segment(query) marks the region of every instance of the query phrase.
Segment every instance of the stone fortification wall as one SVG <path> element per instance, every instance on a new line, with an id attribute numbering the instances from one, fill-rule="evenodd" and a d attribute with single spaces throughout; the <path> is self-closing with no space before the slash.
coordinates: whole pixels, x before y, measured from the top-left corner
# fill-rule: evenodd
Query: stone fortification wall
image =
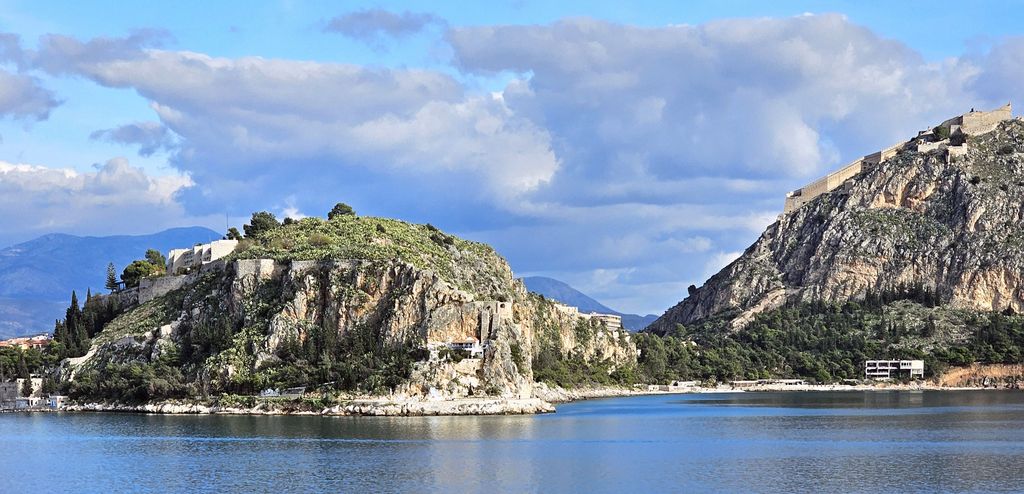
<path id="1" fill-rule="evenodd" d="M 810 184 L 787 195 L 784 208 L 784 213 L 788 213 L 797 209 L 818 196 L 834 189 L 850 178 L 854 177 L 862 171 L 864 166 L 867 161 L 867 157 L 857 160 L 832 173 L 829 174 Z"/>
<path id="2" fill-rule="evenodd" d="M 974 111 L 973 109 L 969 112 L 949 119 L 939 124 L 937 127 L 945 127 L 952 132 L 958 130 L 969 135 L 980 135 L 994 130 L 999 123 L 1012 118 L 1012 105 L 1008 103 L 1003 106 L 990 111 Z M 928 133 L 931 129 L 921 132 Z"/>
<path id="3" fill-rule="evenodd" d="M 1008 103 L 1007 105 L 988 112 L 978 112 L 972 111 L 961 116 L 961 131 L 969 135 L 977 135 L 986 133 L 994 130 L 999 123 L 1012 118 L 1012 106 Z"/>
<path id="4" fill-rule="evenodd" d="M 872 167 L 896 155 L 908 143 L 899 143 L 882 150 L 865 156 L 827 175 L 808 185 L 787 194 L 785 201 L 783 214 L 787 214 L 801 207 L 820 195 L 835 189 L 847 180 L 855 176 L 865 169 Z M 1012 108 L 1009 104 L 991 111 L 972 111 L 945 121 L 938 127 L 947 127 L 951 133 L 958 130 L 969 135 L 983 134 L 994 130 L 999 123 L 1012 118 Z M 924 152 L 939 148 L 945 142 L 918 142 L 917 147 L 918 152 Z M 951 154 L 962 155 L 964 150 L 960 149 Z M 931 129 L 918 135 L 930 135 Z"/>
<path id="5" fill-rule="evenodd" d="M 179 275 L 175 276 L 165 276 L 153 278 L 143 278 L 139 283 L 137 299 L 137 303 L 142 304 L 182 287 L 192 280 L 192 277 L 188 275 Z"/>

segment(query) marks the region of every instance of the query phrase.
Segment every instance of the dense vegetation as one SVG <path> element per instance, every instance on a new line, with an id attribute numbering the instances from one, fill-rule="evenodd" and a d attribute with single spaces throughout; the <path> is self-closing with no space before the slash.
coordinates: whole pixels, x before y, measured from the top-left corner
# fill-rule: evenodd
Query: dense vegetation
<path id="1" fill-rule="evenodd" d="M 881 294 L 871 294 L 862 302 L 792 304 L 762 313 L 740 330 L 733 333 L 724 328 L 728 315 L 691 327 L 678 326 L 675 333 L 662 338 L 651 334 L 638 335 L 640 373 L 649 381 L 662 382 L 675 379 L 716 380 L 798 377 L 824 383 L 863 378 L 863 360 L 883 358 L 912 358 L 925 360 L 927 375 L 942 373 L 949 365 L 966 365 L 972 363 L 1021 363 L 1024 350 L 1024 318 L 1009 311 L 987 313 L 941 308 L 938 295 L 928 290 L 912 286 Z"/>
<path id="2" fill-rule="evenodd" d="M 13 378 L 27 378 L 32 374 L 38 373 L 42 370 L 56 361 L 50 353 L 34 348 L 22 349 L 17 347 L 0 347 L 0 382 Z"/>
<path id="3" fill-rule="evenodd" d="M 531 365 L 535 381 L 570 388 L 592 385 L 636 384 L 638 378 L 632 366 L 614 366 L 612 363 L 585 359 L 583 354 L 593 343 L 593 339 L 600 323 L 593 321 L 578 320 L 573 330 L 575 343 L 574 348 L 568 350 L 562 347 L 558 323 L 548 317 L 552 315 L 551 301 L 539 296 L 538 301 L 539 309 L 535 315 L 536 319 L 533 323 L 536 330 L 536 341 Z M 513 347 L 513 360 L 517 360 L 516 365 L 526 365 L 515 356 L 522 353 L 517 347 Z M 624 339 L 629 337 L 623 330 L 619 336 Z"/>
<path id="4" fill-rule="evenodd" d="M 114 298 L 97 296 L 92 296 L 91 292 L 87 293 L 85 305 L 80 308 L 76 292 L 72 292 L 70 304 L 65 314 L 65 319 L 56 321 L 53 336 L 53 340 L 49 348 L 49 352 L 59 359 L 82 356 L 88 351 L 94 337 L 121 311 Z"/>
<path id="5" fill-rule="evenodd" d="M 330 219 L 311 217 L 279 223 L 272 213 L 258 211 L 244 228 L 246 234 L 233 255 L 232 259 L 321 260 L 330 259 L 401 260 L 422 269 L 429 269 L 460 288 L 477 294 L 477 287 L 467 279 L 467 273 L 495 280 L 506 278 L 506 273 L 496 271 L 504 262 L 491 247 L 481 243 L 464 240 L 447 234 L 430 224 L 420 225 L 384 218 L 356 216 L 347 205 L 339 204 L 329 213 Z M 486 293 L 491 297 L 498 294 Z"/>

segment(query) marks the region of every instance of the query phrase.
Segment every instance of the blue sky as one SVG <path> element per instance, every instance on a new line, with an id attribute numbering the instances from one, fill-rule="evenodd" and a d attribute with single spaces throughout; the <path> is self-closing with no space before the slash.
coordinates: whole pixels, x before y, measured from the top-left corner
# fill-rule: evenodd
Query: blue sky
<path id="1" fill-rule="evenodd" d="M 360 213 L 424 222 L 497 246 L 519 275 L 541 274 L 563 279 L 621 311 L 660 313 L 749 245 L 780 210 L 783 194 L 835 166 L 901 139 L 956 112 L 1021 99 L 1024 52 L 1019 4 L 1011 2 L 639 2 L 626 6 L 621 2 L 295 2 L 55 3 L 0 1 L 0 212 L 0 244 L 7 245 L 53 231 L 83 234 L 145 233 L 171 226 L 201 224 L 222 230 L 226 214 L 236 226 L 253 210 L 268 209 L 281 216 L 322 215 L 335 201 L 351 202 Z"/>

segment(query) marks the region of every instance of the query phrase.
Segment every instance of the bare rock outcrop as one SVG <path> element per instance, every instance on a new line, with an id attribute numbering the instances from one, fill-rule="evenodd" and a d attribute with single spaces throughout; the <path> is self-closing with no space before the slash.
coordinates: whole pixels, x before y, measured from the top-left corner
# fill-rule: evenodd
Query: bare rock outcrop
<path id="1" fill-rule="evenodd" d="M 733 328 L 739 328 L 755 314 L 791 302 L 819 300 L 834 301 L 863 298 L 869 291 L 880 292 L 904 284 L 919 284 L 939 292 L 943 304 L 972 309 L 1024 311 L 1024 123 L 1019 119 L 1004 122 L 987 134 L 970 137 L 965 146 L 953 156 L 944 148 L 918 153 L 909 145 L 894 156 L 784 216 L 772 225 L 737 259 L 653 323 L 648 330 L 661 334 L 672 332 L 678 324 L 689 325 L 715 317 L 730 318 Z"/>

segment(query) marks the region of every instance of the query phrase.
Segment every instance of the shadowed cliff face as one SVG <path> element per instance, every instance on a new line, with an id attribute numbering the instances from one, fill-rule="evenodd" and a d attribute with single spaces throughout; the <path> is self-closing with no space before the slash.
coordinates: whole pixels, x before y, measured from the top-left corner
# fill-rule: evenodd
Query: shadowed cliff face
<path id="1" fill-rule="evenodd" d="M 1019 119 L 1002 123 L 994 132 L 968 138 L 966 155 L 947 158 L 944 149 L 921 153 L 907 149 L 775 222 L 741 256 L 647 328 L 660 334 L 672 331 L 677 324 L 689 325 L 714 316 L 731 317 L 733 329 L 740 327 L 755 314 L 790 302 L 819 300 L 838 301 L 863 298 L 868 292 L 892 289 L 901 284 L 920 284 L 938 291 L 944 304 L 964 308 L 1024 311 L 1024 124 Z"/>

